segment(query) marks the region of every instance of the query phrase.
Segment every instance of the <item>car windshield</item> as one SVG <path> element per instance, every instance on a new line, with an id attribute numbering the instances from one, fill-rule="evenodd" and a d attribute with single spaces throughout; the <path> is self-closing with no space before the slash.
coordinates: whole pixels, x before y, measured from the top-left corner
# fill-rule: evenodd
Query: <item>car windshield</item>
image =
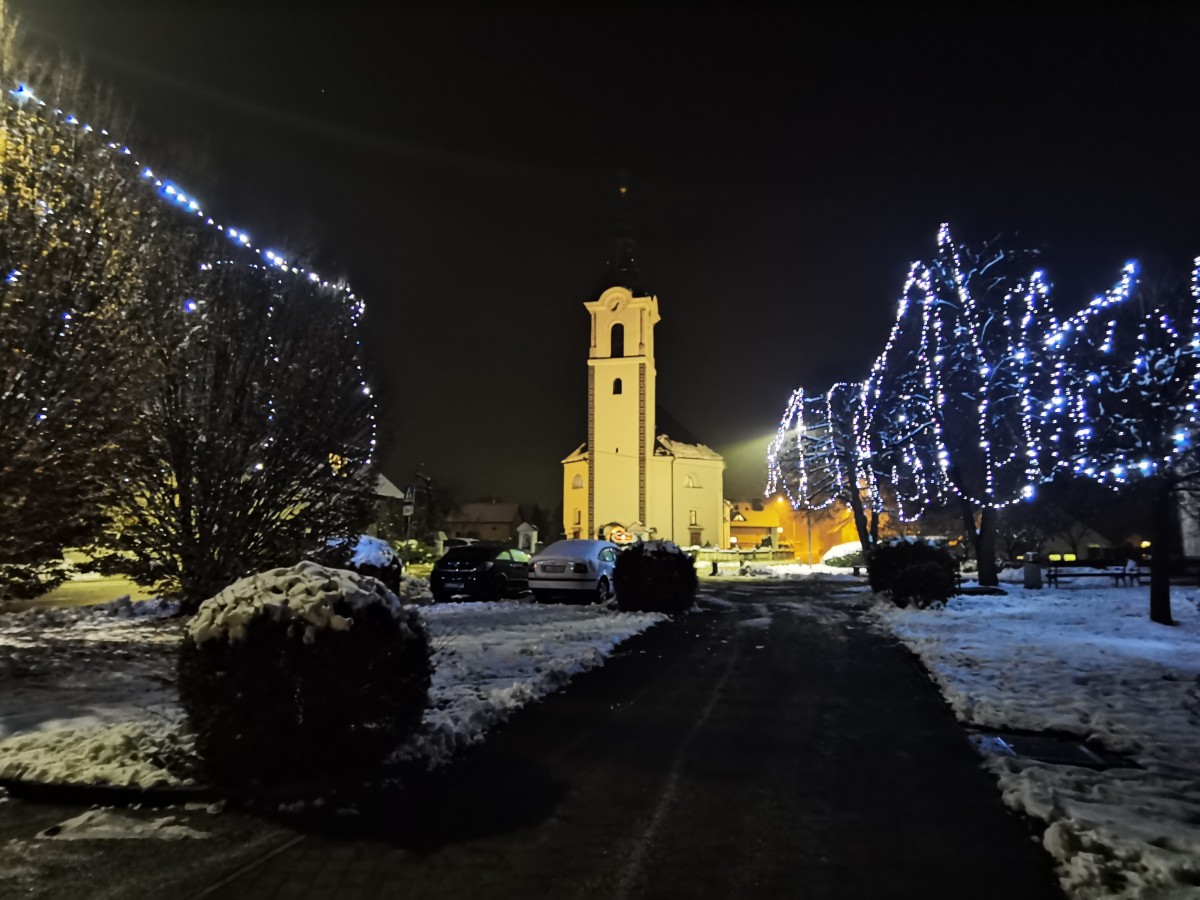
<path id="1" fill-rule="evenodd" d="M 501 548 L 493 547 L 465 546 L 450 549 L 442 558 L 443 561 L 473 562 L 480 562 L 494 559 Z"/>

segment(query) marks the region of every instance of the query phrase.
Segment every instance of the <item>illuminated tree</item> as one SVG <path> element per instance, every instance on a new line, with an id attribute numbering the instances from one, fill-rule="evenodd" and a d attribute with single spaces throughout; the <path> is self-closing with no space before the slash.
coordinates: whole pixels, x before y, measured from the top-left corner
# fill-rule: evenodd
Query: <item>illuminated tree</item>
<path id="1" fill-rule="evenodd" d="M 768 454 L 768 495 L 778 492 L 785 494 L 794 509 L 821 510 L 839 502 L 850 508 L 862 548 L 868 556 L 878 538 L 880 505 L 871 503 L 867 488 L 868 478 L 863 469 L 858 430 L 862 393 L 861 384 L 837 383 L 824 395 L 809 397 L 800 389 L 793 393 Z"/>
<path id="2" fill-rule="evenodd" d="M 70 66 L 46 64 L 20 49 L 15 32 L 0 1 L 0 359 L 0 596 L 31 596 L 52 588 L 64 578 L 63 550 L 88 544 L 100 527 L 105 492 L 118 478 L 122 459 L 116 445 L 128 421 L 130 404 L 122 357 L 134 345 L 143 267 L 139 249 L 153 230 L 151 210 L 159 204 L 107 134 L 55 109 L 24 85 L 27 78 L 41 77 L 57 98 L 67 98 L 78 107 L 107 108 L 79 88 L 79 78 Z"/>
<path id="3" fill-rule="evenodd" d="M 1040 271 L 1028 271 L 1029 253 L 987 244 L 977 249 L 956 247 L 946 224 L 939 230 L 937 251 L 929 263 L 915 265 L 910 273 L 893 333 L 867 384 L 868 454 L 883 453 L 891 464 L 894 485 L 901 496 L 921 506 L 957 503 L 978 561 L 980 584 L 996 585 L 996 510 L 1030 496 L 1041 477 L 1039 465 L 1041 428 L 1040 384 L 1048 379 L 1041 331 L 1048 324 L 1047 287 Z"/>
<path id="4" fill-rule="evenodd" d="M 62 106 L 87 105 L 69 66 L 48 66 L 16 53 L 16 36 L 0 0 L 0 330 L 0 575 L 9 593 L 38 593 L 62 577 L 62 551 L 71 545 L 95 551 L 99 565 L 165 591 L 182 590 L 191 605 L 250 570 L 296 561 L 298 554 L 359 528 L 371 502 L 370 464 L 374 447 L 374 402 L 364 382 L 357 326 L 364 309 L 352 292 L 254 244 L 245 232 L 213 221 L 195 199 L 142 165 L 126 146 Z"/>
<path id="5" fill-rule="evenodd" d="M 1048 455 L 1060 469 L 1119 488 L 1139 481 L 1152 500 L 1150 618 L 1157 623 L 1171 624 L 1168 554 L 1176 526 L 1175 496 L 1200 482 L 1200 461 L 1196 449 L 1198 405 L 1200 401 L 1200 326 L 1198 322 L 1200 260 L 1196 260 L 1190 287 L 1182 281 L 1142 282 L 1135 263 L 1127 264 L 1115 288 L 1054 328 L 1045 341 L 1056 355 L 1051 396 L 1045 406 L 1045 417 L 1052 429 L 1047 442 Z"/>
<path id="6" fill-rule="evenodd" d="M 188 609 L 246 573 L 295 562 L 333 538 L 359 532 L 373 507 L 374 402 L 363 382 L 357 324 L 363 305 L 342 289 L 324 286 L 294 270 L 258 263 L 250 253 L 202 225 L 186 230 L 185 238 L 161 244 L 148 289 L 153 305 L 149 328 L 154 340 L 144 381 L 139 433 L 128 446 L 129 470 L 102 546 L 104 567 L 163 590 L 181 590 Z"/>

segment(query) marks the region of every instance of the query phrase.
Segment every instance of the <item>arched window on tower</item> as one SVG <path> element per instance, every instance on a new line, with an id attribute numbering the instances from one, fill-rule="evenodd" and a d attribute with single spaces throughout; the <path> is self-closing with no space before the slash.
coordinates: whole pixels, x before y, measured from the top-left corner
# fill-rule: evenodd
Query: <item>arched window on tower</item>
<path id="1" fill-rule="evenodd" d="M 612 326 L 610 337 L 610 345 L 611 349 L 610 356 L 613 358 L 619 358 L 624 356 L 624 327 L 622 323 L 617 323 Z"/>
<path id="2" fill-rule="evenodd" d="M 618 395 L 622 394 L 623 390 L 622 381 L 619 377 L 613 380 L 613 387 L 612 392 L 614 395 Z"/>
<path id="3" fill-rule="evenodd" d="M 577 474 L 573 477 L 572 484 L 572 489 L 580 489 L 584 486 L 583 481 L 582 475 Z"/>

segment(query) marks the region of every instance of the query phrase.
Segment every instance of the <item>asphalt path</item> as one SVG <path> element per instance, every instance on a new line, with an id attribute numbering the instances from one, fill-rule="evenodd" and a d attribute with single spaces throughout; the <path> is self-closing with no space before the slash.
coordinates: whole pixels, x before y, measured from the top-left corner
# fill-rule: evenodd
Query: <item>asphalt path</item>
<path id="1" fill-rule="evenodd" d="M 705 579 L 699 611 L 629 641 L 601 668 L 519 715 L 467 758 L 408 794 L 380 796 L 365 814 L 297 834 L 235 872 L 214 871 L 203 897 L 607 898 L 1024 898 L 1059 898 L 1048 860 L 1023 823 L 1003 808 L 995 785 L 915 658 L 897 641 L 868 627 L 862 595 L 844 593 L 845 584 Z"/>

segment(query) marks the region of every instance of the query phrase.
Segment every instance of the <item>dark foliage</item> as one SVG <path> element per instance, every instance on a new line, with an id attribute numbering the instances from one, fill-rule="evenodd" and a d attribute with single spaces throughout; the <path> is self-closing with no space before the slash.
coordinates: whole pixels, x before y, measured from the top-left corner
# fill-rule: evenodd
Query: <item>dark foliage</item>
<path id="1" fill-rule="evenodd" d="M 363 778 L 418 727 L 427 704 L 431 673 L 429 638 L 416 611 L 410 608 L 400 621 L 378 604 L 353 612 L 344 601 L 337 601 L 334 611 L 355 621 L 344 631 L 322 630 L 312 643 L 304 643 L 304 623 L 286 616 L 279 621 L 264 613 L 248 622 L 245 638 L 234 642 L 218 636 L 197 644 L 189 637 L 182 644 L 179 661 L 180 698 L 195 734 L 204 773 L 212 782 L 238 791 L 291 785 L 346 784 Z"/>
<path id="2" fill-rule="evenodd" d="M 869 573 L 871 588 L 875 593 L 895 592 L 897 581 L 901 572 L 910 567 L 931 563 L 949 575 L 952 594 L 956 578 L 957 564 L 948 550 L 942 546 L 921 540 L 901 540 L 884 541 L 876 546 L 869 563 Z"/>
<path id="3" fill-rule="evenodd" d="M 109 123 L 116 118 L 112 105 L 93 95 L 74 65 L 39 58 L 22 47 L 4 8 L 0 3 L 0 219 L 0 461 L 0 597 L 35 596 L 64 579 L 63 550 L 87 545 L 100 530 L 105 491 L 120 480 L 122 458 L 115 442 L 128 423 L 129 405 L 121 358 L 134 341 L 143 264 L 137 248 L 154 232 L 153 209 L 161 206 L 126 157 L 106 149 L 107 138 L 57 114 L 55 104 L 100 113 Z M 53 102 L 41 103 L 36 95 L 11 90 L 19 83 L 33 84 Z"/>
<path id="4" fill-rule="evenodd" d="M 693 605 L 698 581 L 692 557 L 674 547 L 656 542 L 635 543 L 618 555 L 614 571 L 614 585 L 618 607 L 625 611 L 652 611 L 673 614 L 685 611 Z"/>
<path id="5" fill-rule="evenodd" d="M 328 539 L 360 533 L 373 506 L 371 460 L 373 399 L 363 390 L 359 368 L 361 352 L 354 332 L 359 311 L 354 303 L 298 275 L 252 265 L 228 247 L 225 237 L 203 230 L 159 248 L 164 255 L 154 265 L 156 303 L 148 327 L 154 343 L 142 376 L 144 388 L 138 431 L 125 444 L 127 474 L 118 499 L 108 507 L 112 520 L 103 537 L 101 566 L 158 590 L 183 593 L 186 612 L 244 574 L 306 558 Z M 234 261 L 209 263 L 225 255 L 235 255 Z"/>
<path id="6" fill-rule="evenodd" d="M 891 595 L 893 602 L 900 607 L 914 606 L 922 609 L 934 602 L 945 602 L 955 593 L 956 583 L 955 575 L 940 562 L 932 560 L 926 560 L 904 566 L 897 571 L 892 582 Z"/>

